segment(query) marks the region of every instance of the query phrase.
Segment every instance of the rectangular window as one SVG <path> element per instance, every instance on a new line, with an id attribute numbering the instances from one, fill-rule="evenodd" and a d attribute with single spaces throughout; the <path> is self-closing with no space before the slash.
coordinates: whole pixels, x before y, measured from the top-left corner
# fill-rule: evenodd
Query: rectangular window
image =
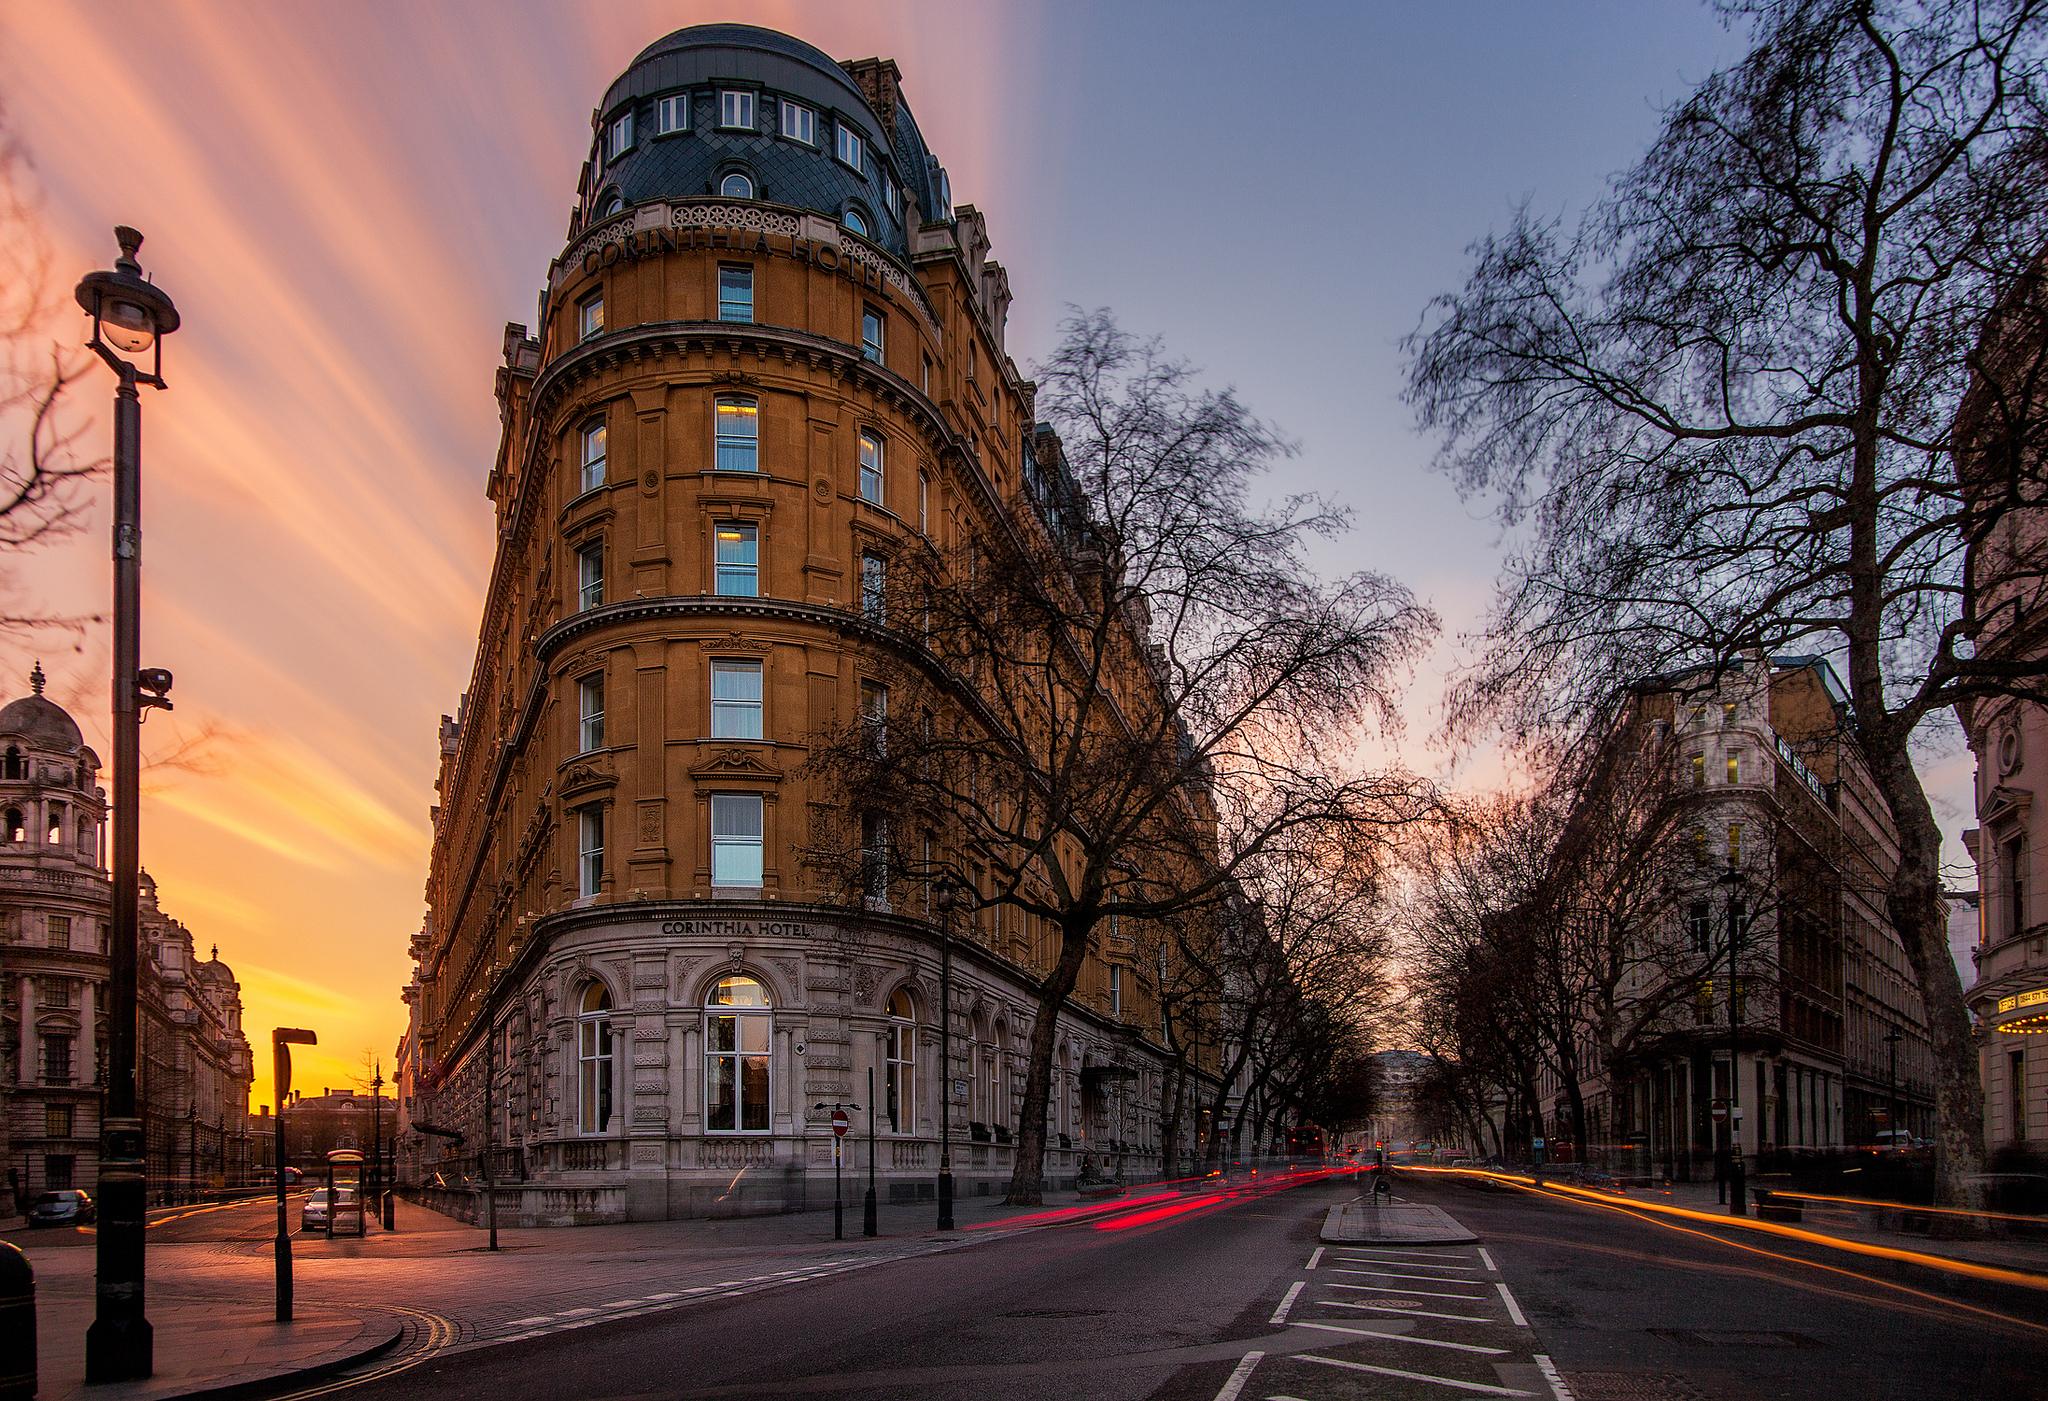
<path id="1" fill-rule="evenodd" d="M 57 1191 L 74 1189 L 74 1176 L 75 1158 L 71 1155 L 49 1155 L 44 1158 L 44 1189 Z"/>
<path id="2" fill-rule="evenodd" d="M 716 526 L 715 592 L 720 596 L 758 597 L 758 554 L 757 527 L 751 524 L 721 523 Z"/>
<path id="3" fill-rule="evenodd" d="M 1741 863 L 1742 823 L 1730 823 L 1727 829 L 1727 856 L 1728 864 L 1731 869 L 1739 867 Z"/>
<path id="4" fill-rule="evenodd" d="M 73 1107 L 69 1105 L 47 1105 L 46 1110 L 45 1136 L 54 1139 L 67 1139 L 73 1135 Z"/>
<path id="5" fill-rule="evenodd" d="M 711 665 L 711 738 L 758 740 L 763 737 L 763 667 L 759 661 L 713 661 Z"/>
<path id="6" fill-rule="evenodd" d="M 1723 725 L 1731 725 L 1735 723 L 1737 707 L 1732 701 L 1722 704 Z"/>
<path id="7" fill-rule="evenodd" d="M 69 1086 L 73 1079 L 73 1037 L 65 1034 L 47 1034 L 41 1037 L 42 1071 L 42 1083 L 49 1086 Z M 22 1009 L 25 1016 L 28 1009 Z"/>
<path id="8" fill-rule="evenodd" d="M 864 306 L 862 314 L 862 353 L 864 358 L 873 363 L 883 363 L 884 355 L 885 319 L 883 313 L 871 306 Z"/>
<path id="9" fill-rule="evenodd" d="M 1112 1015 L 1121 1015 L 1124 1009 L 1123 967 L 1112 965 L 1109 970 L 1110 1008 Z"/>
<path id="10" fill-rule="evenodd" d="M 928 523 L 928 495 L 929 481 L 928 474 L 920 470 L 918 477 L 917 499 L 918 527 L 921 534 L 929 534 Z"/>
<path id="11" fill-rule="evenodd" d="M 602 542 L 596 542 L 577 550 L 578 603 L 580 611 L 599 607 L 604 601 L 604 558 Z"/>
<path id="12" fill-rule="evenodd" d="M 785 99 L 780 102 L 780 130 L 784 137 L 814 146 L 816 142 L 816 113 L 808 107 Z"/>
<path id="13" fill-rule="evenodd" d="M 931 358 L 927 355 L 920 355 L 920 391 L 929 395 L 930 387 Z"/>
<path id="14" fill-rule="evenodd" d="M 690 95 L 685 92 L 662 97 L 658 102 L 656 135 L 668 135 L 689 130 L 690 120 Z"/>
<path id="15" fill-rule="evenodd" d="M 586 898 L 600 893 L 603 875 L 604 855 L 604 814 L 602 805 L 595 804 L 578 809 L 578 895 Z"/>
<path id="16" fill-rule="evenodd" d="M 755 400 L 733 396 L 719 396 L 716 401 L 715 448 L 716 470 L 753 472 L 758 470 L 758 406 Z"/>
<path id="17" fill-rule="evenodd" d="M 1741 761 L 1739 751 L 1729 752 L 1725 762 L 1726 781 L 1730 786 L 1740 783 L 1740 769 Z"/>
<path id="18" fill-rule="evenodd" d="M 606 473 L 606 425 L 600 420 L 586 425 L 581 431 L 580 439 L 581 463 L 580 488 L 585 493 L 604 484 Z"/>
<path id="19" fill-rule="evenodd" d="M 763 880 L 764 806 L 762 796 L 749 794 L 716 794 L 711 797 L 712 838 L 712 885 L 717 886 L 759 887 Z"/>
<path id="20" fill-rule="evenodd" d="M 578 302 L 578 332 L 580 340 L 590 340 L 604 331 L 604 300 L 601 293 L 593 293 Z"/>
<path id="21" fill-rule="evenodd" d="M 1689 907 L 1687 919 L 1688 935 L 1693 952 L 1705 952 L 1710 945 L 1712 933 L 1711 920 L 1711 907 L 1707 901 L 1695 901 Z"/>
<path id="22" fill-rule="evenodd" d="M 889 879 L 888 839 L 886 819 L 878 813 L 866 812 L 861 818 L 862 879 L 864 895 L 871 901 L 886 901 Z"/>
<path id="23" fill-rule="evenodd" d="M 629 110 L 620 114 L 610 125 L 607 131 L 605 150 L 607 165 L 633 146 L 633 113 Z"/>
<path id="24" fill-rule="evenodd" d="M 771 1017 L 766 1011 L 732 1012 L 717 1011 L 706 1016 L 706 1129 L 713 1132 L 766 1131 L 770 1126 Z"/>
<path id="25" fill-rule="evenodd" d="M 870 752 L 877 755 L 886 754 L 887 738 L 886 733 L 889 695 L 887 685 L 878 682 L 863 680 L 860 684 L 860 715 L 866 744 Z"/>
<path id="26" fill-rule="evenodd" d="M 579 709 L 579 740 L 580 752 L 592 752 L 605 746 L 604 714 L 604 677 L 599 674 L 582 679 L 578 685 Z"/>
<path id="27" fill-rule="evenodd" d="M 2007 890 L 2008 937 L 2019 937 L 2026 929 L 2024 845 L 2022 839 L 2017 836 L 2004 843 L 2003 850 Z"/>
<path id="28" fill-rule="evenodd" d="M 70 945 L 71 929 L 71 921 L 68 916 L 52 915 L 48 917 L 48 942 L 52 948 L 68 949 Z"/>
<path id="29" fill-rule="evenodd" d="M 861 589 L 860 612 L 867 621 L 878 624 L 886 623 L 886 562 L 881 555 L 864 552 L 861 558 Z"/>
<path id="30" fill-rule="evenodd" d="M 884 501 L 884 444 L 878 432 L 864 429 L 860 431 L 858 439 L 858 487 L 861 498 L 879 506 Z"/>
<path id="31" fill-rule="evenodd" d="M 1690 763 L 1693 788 L 1703 788 L 1706 784 L 1706 761 L 1703 753 L 1697 753 L 1691 756 Z"/>
<path id="32" fill-rule="evenodd" d="M 857 170 L 864 171 L 865 145 L 863 137 L 843 120 L 835 123 L 835 156 L 842 162 Z"/>
<path id="33" fill-rule="evenodd" d="M 727 89 L 719 91 L 719 126 L 723 128 L 736 128 L 752 130 L 756 128 L 755 103 L 755 94 L 751 91 Z"/>
<path id="34" fill-rule="evenodd" d="M 902 215 L 901 187 L 885 170 L 882 177 L 885 204 L 891 215 L 900 219 Z"/>
<path id="35" fill-rule="evenodd" d="M 754 285 L 753 270 L 750 266 L 736 265 L 720 265 L 718 288 L 718 319 L 722 322 L 751 323 L 754 319 Z"/>
<path id="36" fill-rule="evenodd" d="M 579 1087 L 579 1131 L 585 1134 L 600 1134 L 608 1130 L 612 1115 L 613 1032 L 609 1017 L 585 1015 L 579 1019 L 578 1034 Z"/>

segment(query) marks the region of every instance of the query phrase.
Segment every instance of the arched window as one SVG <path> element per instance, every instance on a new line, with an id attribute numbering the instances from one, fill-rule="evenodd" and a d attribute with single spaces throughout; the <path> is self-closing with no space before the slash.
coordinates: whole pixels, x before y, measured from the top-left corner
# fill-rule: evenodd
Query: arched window
<path id="1" fill-rule="evenodd" d="M 592 982 L 583 992 L 578 1017 L 579 1105 L 579 1133 L 600 1134 L 608 1132 L 613 1113 L 613 1032 L 610 1022 L 613 1005 L 609 990 L 602 983 Z"/>
<path id="2" fill-rule="evenodd" d="M 0 775 L 7 779 L 24 779 L 27 775 L 22 752 L 17 746 L 9 745 L 5 751 L 4 766 L 0 766 Z"/>
<path id="3" fill-rule="evenodd" d="M 722 197 L 737 199 L 751 199 L 755 197 L 755 187 L 752 178 L 743 171 L 732 171 L 727 173 L 720 179 L 718 191 Z"/>
<path id="4" fill-rule="evenodd" d="M 17 844 L 26 843 L 26 829 L 21 810 L 17 808 L 7 808 L 4 815 L 5 837 L 7 842 Z"/>
<path id="5" fill-rule="evenodd" d="M 890 1132 L 907 1133 L 915 1131 L 915 1047 L 916 1027 L 914 1005 L 907 990 L 899 989 L 891 996 L 888 1007 L 889 1017 L 886 1040 L 886 1109 Z"/>
<path id="6" fill-rule="evenodd" d="M 759 982 L 742 974 L 720 978 L 707 997 L 705 1024 L 706 1131 L 714 1132 L 765 1132 L 770 1128 L 772 1010 L 767 991 Z"/>
<path id="7" fill-rule="evenodd" d="M 622 212 L 624 208 L 624 201 L 621 193 L 614 189 L 604 201 L 600 213 L 600 218 L 608 218 Z"/>
<path id="8" fill-rule="evenodd" d="M 842 223 L 849 230 L 863 237 L 871 237 L 870 224 L 865 214 L 856 206 L 848 205 L 842 214 Z"/>

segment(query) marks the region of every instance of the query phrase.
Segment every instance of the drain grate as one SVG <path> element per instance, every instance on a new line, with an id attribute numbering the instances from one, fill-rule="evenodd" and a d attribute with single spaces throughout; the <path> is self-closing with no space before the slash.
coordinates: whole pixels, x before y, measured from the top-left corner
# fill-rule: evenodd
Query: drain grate
<path id="1" fill-rule="evenodd" d="M 1580 1401 L 1706 1401 L 1705 1394 L 1680 1375 L 1665 1373 L 1594 1371 L 1572 1371 L 1567 1376 L 1572 1393 Z"/>
<path id="2" fill-rule="evenodd" d="M 1650 1333 L 1668 1340 L 1697 1346 L 1784 1349 L 1816 1349 L 1824 1346 L 1819 1340 L 1797 1332 L 1778 1330 L 1694 1329 L 1649 1329 Z"/>

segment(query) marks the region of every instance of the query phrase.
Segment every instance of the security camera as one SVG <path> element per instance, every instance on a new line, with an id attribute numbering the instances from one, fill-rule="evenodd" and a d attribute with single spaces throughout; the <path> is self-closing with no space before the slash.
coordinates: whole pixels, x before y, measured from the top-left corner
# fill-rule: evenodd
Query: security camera
<path id="1" fill-rule="evenodd" d="M 142 693 L 140 700 L 143 708 L 161 708 L 167 710 L 174 708 L 168 696 L 173 684 L 173 673 L 166 668 L 145 668 L 137 671 L 136 680 L 138 690 Z"/>

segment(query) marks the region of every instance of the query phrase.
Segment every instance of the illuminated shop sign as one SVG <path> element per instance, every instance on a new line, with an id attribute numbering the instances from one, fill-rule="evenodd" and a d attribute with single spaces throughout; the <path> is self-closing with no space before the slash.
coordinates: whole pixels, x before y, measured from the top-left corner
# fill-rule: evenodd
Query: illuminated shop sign
<path id="1" fill-rule="evenodd" d="M 2048 988 L 2039 988 L 2000 999 L 1996 1008 L 1997 1013 L 2001 1014 L 2021 1008 L 2048 1003 Z"/>

